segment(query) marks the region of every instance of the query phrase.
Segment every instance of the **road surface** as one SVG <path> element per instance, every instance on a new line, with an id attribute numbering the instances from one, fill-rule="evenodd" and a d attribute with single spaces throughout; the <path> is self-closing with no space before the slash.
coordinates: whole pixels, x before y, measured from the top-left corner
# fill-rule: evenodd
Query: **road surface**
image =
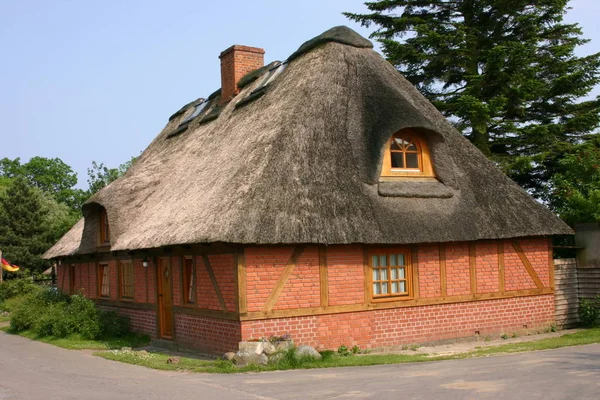
<path id="1" fill-rule="evenodd" d="M 465 399 L 578 399 L 600 399 L 600 344 L 537 352 L 474 359 L 412 364 L 225 375 L 199 374 L 158 371 L 107 360 L 82 352 L 63 349 L 0 332 L 0 399 L 21 400 L 82 400 L 105 399 L 109 400 L 132 399 L 217 399 L 221 400 L 246 399 Z"/>

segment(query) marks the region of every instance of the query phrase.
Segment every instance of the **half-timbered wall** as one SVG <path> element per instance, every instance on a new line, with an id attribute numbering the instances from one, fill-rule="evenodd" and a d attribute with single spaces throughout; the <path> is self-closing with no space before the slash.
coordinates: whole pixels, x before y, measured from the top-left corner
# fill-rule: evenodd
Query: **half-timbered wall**
<path id="1" fill-rule="evenodd" d="M 224 254 L 192 255 L 195 276 L 194 303 L 184 301 L 183 255 L 164 256 L 171 263 L 173 279 L 174 340 L 185 346 L 212 352 L 236 350 L 238 341 L 289 332 L 299 344 L 308 344 L 322 348 L 335 348 L 342 344 L 371 348 L 479 335 L 486 335 L 542 328 L 554 324 L 554 280 L 549 239 L 545 238 L 403 246 L 411 260 L 409 296 L 374 299 L 367 256 L 370 246 L 354 245 L 245 246 L 243 252 Z M 134 275 L 134 294 L 132 300 L 120 299 L 118 291 L 118 260 L 106 255 L 107 261 L 84 261 L 71 268 L 65 259 L 58 270 L 58 281 L 62 291 L 71 291 L 70 270 L 75 272 L 73 289 L 95 299 L 100 307 L 117 310 L 130 316 L 134 329 L 156 337 L 157 282 L 155 261 L 145 269 L 140 258 L 133 259 Z M 108 297 L 98 297 L 98 264 L 108 262 L 110 274 L 110 292 Z"/>
<path id="2" fill-rule="evenodd" d="M 245 250 L 246 290 L 242 292 L 248 308 L 240 315 L 243 339 L 288 333 L 301 342 L 324 348 L 335 348 L 342 344 L 363 346 L 368 348 L 504 332 L 509 333 L 546 327 L 554 323 L 553 273 L 549 238 L 532 238 L 531 239 L 419 245 L 412 247 L 412 296 L 383 299 L 374 299 L 372 292 L 366 254 L 369 247 L 361 245 L 250 247 Z"/>

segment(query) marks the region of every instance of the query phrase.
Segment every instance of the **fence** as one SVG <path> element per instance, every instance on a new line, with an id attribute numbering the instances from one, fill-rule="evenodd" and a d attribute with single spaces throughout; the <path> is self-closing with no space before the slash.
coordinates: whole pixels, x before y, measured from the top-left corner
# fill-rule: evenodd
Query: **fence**
<path id="1" fill-rule="evenodd" d="M 600 268 L 596 267 L 579 268 L 575 259 L 558 259 L 554 260 L 555 272 L 555 316 L 557 325 L 564 328 L 569 328 L 575 326 L 579 323 L 578 307 L 580 298 L 593 297 L 600 293 Z"/>

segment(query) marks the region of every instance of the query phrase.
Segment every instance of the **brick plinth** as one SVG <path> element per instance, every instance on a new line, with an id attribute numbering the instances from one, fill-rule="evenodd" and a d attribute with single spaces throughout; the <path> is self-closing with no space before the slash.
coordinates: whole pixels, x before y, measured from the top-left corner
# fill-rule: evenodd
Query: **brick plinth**
<path id="1" fill-rule="evenodd" d="M 237 350 L 238 344 L 241 340 L 241 335 L 240 322 L 185 314 L 175 314 L 175 327 L 177 343 L 185 347 L 204 351 L 205 352 L 218 354 Z"/>
<path id="2" fill-rule="evenodd" d="M 274 334 L 279 335 L 286 333 L 291 334 L 297 344 L 307 344 L 322 349 L 335 349 L 341 345 L 352 346 L 357 345 L 365 349 L 458 338 L 471 337 L 478 332 L 481 336 L 520 331 L 524 329 L 538 329 L 547 327 L 554 323 L 554 295 L 540 295 L 514 298 L 380 310 L 376 310 L 338 314 L 285 318 L 242 322 L 242 339 L 246 340 Z"/>

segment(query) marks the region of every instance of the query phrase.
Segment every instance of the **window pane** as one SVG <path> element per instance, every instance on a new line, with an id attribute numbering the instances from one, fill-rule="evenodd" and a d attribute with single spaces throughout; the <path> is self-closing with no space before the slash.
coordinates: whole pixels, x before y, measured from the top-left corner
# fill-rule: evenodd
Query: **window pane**
<path id="1" fill-rule="evenodd" d="M 406 293 L 406 282 L 398 282 L 399 284 L 399 288 L 400 288 L 398 293 Z"/>
<path id="2" fill-rule="evenodd" d="M 397 255 L 398 261 L 398 266 L 404 266 L 405 264 L 405 259 L 404 254 L 399 254 Z"/>
<path id="3" fill-rule="evenodd" d="M 379 283 L 374 283 L 373 286 L 373 293 L 376 295 L 381 294 L 381 284 Z"/>
<path id="4" fill-rule="evenodd" d="M 403 155 L 405 153 L 399 152 L 391 152 L 391 156 L 392 168 L 404 168 L 404 164 Z"/>
<path id="5" fill-rule="evenodd" d="M 374 267 L 374 268 L 379 266 L 378 261 L 378 256 L 372 256 L 372 267 Z"/>
<path id="6" fill-rule="evenodd" d="M 376 281 L 380 280 L 380 274 L 379 269 L 374 269 L 373 272 L 373 280 Z"/>
<path id="7" fill-rule="evenodd" d="M 404 279 L 406 278 L 405 275 L 405 268 L 398 268 L 399 272 L 399 277 L 400 279 Z"/>
<path id="8" fill-rule="evenodd" d="M 387 283 L 382 283 L 381 286 L 381 294 L 388 294 L 388 283 L 386 282 Z"/>
<path id="9" fill-rule="evenodd" d="M 387 266 L 387 255 L 381 255 L 380 258 L 380 266 L 383 267 Z"/>
<path id="10" fill-rule="evenodd" d="M 398 265 L 396 263 L 396 256 L 395 254 L 391 254 L 390 257 L 390 266 L 394 267 L 394 266 Z"/>
<path id="11" fill-rule="evenodd" d="M 406 167 L 408 168 L 417 169 L 419 168 L 418 161 L 418 154 L 416 153 L 406 153 Z"/>
<path id="12" fill-rule="evenodd" d="M 398 282 L 392 282 L 392 286 L 391 287 L 392 291 L 391 292 L 392 294 L 397 293 L 398 293 Z"/>
<path id="13" fill-rule="evenodd" d="M 418 151 L 418 150 L 415 144 L 411 142 L 407 147 L 407 150 L 410 151 Z"/>
<path id="14" fill-rule="evenodd" d="M 382 269 L 380 270 L 381 280 L 387 280 L 388 278 L 388 273 L 387 269 Z"/>

